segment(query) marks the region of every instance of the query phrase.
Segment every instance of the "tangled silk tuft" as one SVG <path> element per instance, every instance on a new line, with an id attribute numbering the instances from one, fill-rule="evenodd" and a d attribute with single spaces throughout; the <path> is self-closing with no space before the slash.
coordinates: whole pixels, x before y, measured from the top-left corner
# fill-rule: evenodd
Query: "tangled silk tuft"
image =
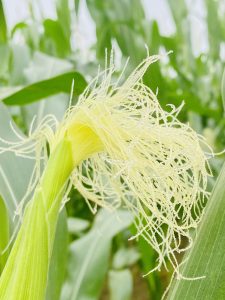
<path id="1" fill-rule="evenodd" d="M 70 106 L 62 122 L 58 123 L 54 116 L 48 115 L 35 130 L 31 129 L 28 139 L 21 138 L 19 143 L 7 145 L 11 150 L 22 156 L 31 156 L 35 148 L 36 172 L 39 170 L 38 163 L 43 159 L 47 161 L 46 147 L 47 143 L 51 150 L 55 148 L 58 142 L 74 130 L 79 130 L 83 128 L 86 133 L 97 136 L 96 143 L 90 143 L 85 159 L 76 166 L 69 180 L 70 186 L 74 185 L 84 197 L 93 211 L 99 206 L 114 209 L 118 207 L 125 207 L 133 213 L 137 231 L 136 238 L 141 235 L 155 250 L 158 254 L 158 261 L 155 269 L 160 269 L 162 265 L 166 266 L 168 259 L 177 273 L 179 266 L 175 254 L 185 250 L 192 245 L 190 230 L 196 227 L 200 220 L 204 203 L 208 195 L 206 191 L 208 177 L 211 173 L 207 158 L 201 147 L 205 143 L 204 139 L 191 129 L 189 125 L 181 123 L 177 118 L 180 109 L 170 105 L 170 113 L 162 109 L 156 96 L 149 87 L 143 84 L 142 78 L 150 64 L 158 60 L 161 56 L 148 56 L 132 73 L 124 83 L 120 84 L 121 78 L 114 83 L 112 79 L 114 71 L 113 61 L 111 61 L 110 66 L 93 80 L 79 98 L 78 103 L 74 106 Z M 182 247 L 182 237 L 186 238 L 189 246 Z"/>

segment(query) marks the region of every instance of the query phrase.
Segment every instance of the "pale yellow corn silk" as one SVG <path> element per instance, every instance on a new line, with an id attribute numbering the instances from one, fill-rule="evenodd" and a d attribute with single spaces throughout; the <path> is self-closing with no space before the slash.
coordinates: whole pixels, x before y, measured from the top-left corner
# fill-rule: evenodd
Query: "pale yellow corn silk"
<path id="1" fill-rule="evenodd" d="M 162 109 L 156 96 L 149 87 L 143 84 L 142 78 L 149 65 L 158 60 L 161 56 L 148 56 L 132 73 L 124 83 L 120 86 L 120 79 L 113 83 L 114 66 L 112 60 L 110 66 L 93 81 L 79 98 L 78 103 L 74 106 L 70 106 L 63 121 L 59 124 L 53 116 L 47 116 L 35 131 L 31 131 L 28 139 L 21 138 L 21 142 L 16 144 L 9 144 L 8 148 L 20 155 L 30 156 L 35 148 L 37 162 L 35 170 L 39 170 L 39 163 L 41 159 L 47 160 L 46 147 L 46 141 L 50 146 L 51 151 L 55 148 L 59 141 L 66 137 L 72 140 L 74 131 L 80 131 L 80 143 L 74 145 L 74 158 L 79 161 L 76 149 L 82 147 L 82 136 L 96 135 L 95 143 L 90 142 L 89 148 L 84 148 L 83 161 L 76 166 L 70 178 L 70 182 L 85 198 L 91 209 L 95 212 L 97 206 L 109 208 L 126 207 L 134 214 L 137 231 L 136 238 L 140 235 L 153 247 L 158 254 L 158 261 L 155 269 L 160 269 L 163 264 L 166 268 L 166 257 L 179 274 L 179 265 L 175 256 L 176 252 L 183 251 L 191 246 L 192 241 L 189 230 L 196 227 L 201 217 L 203 204 L 208 195 L 206 191 L 208 177 L 211 173 L 207 158 L 200 146 L 207 144 L 204 139 L 191 129 L 188 124 L 183 124 L 176 118 L 181 108 L 176 109 L 172 104 L 168 113 Z M 181 243 L 182 237 L 186 237 L 189 245 L 182 249 Z"/>

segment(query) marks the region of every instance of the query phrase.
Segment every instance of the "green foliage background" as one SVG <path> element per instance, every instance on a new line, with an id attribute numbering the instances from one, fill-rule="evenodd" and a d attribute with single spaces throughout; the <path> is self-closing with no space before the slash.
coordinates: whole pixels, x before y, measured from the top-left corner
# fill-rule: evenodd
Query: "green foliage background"
<path id="1" fill-rule="evenodd" d="M 183 122 L 189 122 L 198 133 L 204 136 L 215 152 L 224 149 L 225 143 L 224 135 L 225 123 L 222 97 L 225 93 L 225 75 L 222 83 L 224 64 L 220 51 L 225 46 L 225 16 L 221 9 L 224 0 L 217 1 L 203 0 L 206 11 L 205 23 L 207 27 L 208 41 L 208 50 L 196 56 L 193 51 L 194 46 L 191 37 L 190 11 L 185 0 L 167 0 L 176 28 L 175 33 L 169 36 L 163 36 L 156 20 L 148 21 L 141 0 L 86 0 L 87 6 L 96 27 L 96 42 L 87 52 L 91 54 L 84 61 L 81 51 L 73 46 L 72 42 L 78 19 L 80 0 L 75 0 L 71 9 L 68 0 L 55 0 L 57 18 L 37 20 L 30 3 L 30 19 L 16 24 L 12 30 L 8 28 L 4 11 L 5 3 L 0 0 L 0 138 L 14 139 L 9 123 L 13 122 L 15 128 L 22 134 L 27 134 L 32 119 L 36 114 L 35 127 L 47 113 L 54 114 L 59 120 L 63 115 L 69 103 L 71 87 L 74 79 L 73 100 L 74 105 L 89 80 L 95 76 L 99 65 L 104 69 L 105 57 L 105 49 L 111 50 L 114 44 L 121 57 L 119 64 L 123 65 L 129 56 L 130 61 L 124 77 L 146 57 L 146 44 L 151 55 L 161 52 L 173 51 L 168 58 L 152 65 L 144 77 L 144 81 L 153 91 L 157 91 L 160 102 L 165 109 L 169 109 L 168 104 L 180 105 L 185 99 L 185 105 L 179 117 Z M 115 215 L 110 215 L 102 209 L 95 217 L 91 214 L 85 202 L 74 189 L 70 194 L 71 198 L 62 212 L 58 226 L 51 265 L 46 300 L 94 300 L 101 299 L 124 300 L 133 299 L 137 300 L 160 299 L 169 282 L 172 270 L 156 272 L 144 278 L 141 276 L 155 266 L 156 254 L 141 237 L 137 242 L 128 242 L 128 238 L 134 231 L 130 215 L 122 211 L 117 212 L 122 221 L 118 223 Z M 10 226 L 11 234 L 15 228 L 14 213 L 25 192 L 31 175 L 32 161 L 17 157 L 10 153 L 0 154 L 0 193 L 8 212 L 8 218 L 0 218 L 0 239 Z M 213 298 L 215 294 L 210 298 L 204 297 L 204 287 L 197 298 L 194 286 L 191 294 L 186 293 L 185 299 L 225 299 L 224 288 Z M 209 189 L 213 187 L 223 162 L 223 155 L 210 160 L 215 177 L 211 179 Z M 181 287 L 176 284 L 171 299 L 183 299 L 183 293 L 175 294 Z M 219 193 L 223 201 L 224 191 L 219 189 Z M 212 244 L 203 249 L 212 249 L 216 244 Z M 0 251 L 5 247 L 0 242 Z M 99 225 L 102 230 L 101 235 L 98 231 Z M 182 292 L 189 288 L 184 286 Z M 199 257 L 197 252 L 193 256 Z"/>

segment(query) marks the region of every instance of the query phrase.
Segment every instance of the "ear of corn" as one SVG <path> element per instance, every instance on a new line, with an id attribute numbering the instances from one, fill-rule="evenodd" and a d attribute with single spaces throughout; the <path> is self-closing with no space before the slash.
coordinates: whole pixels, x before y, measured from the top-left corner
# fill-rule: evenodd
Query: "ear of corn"
<path id="1" fill-rule="evenodd" d="M 65 133 L 66 136 L 58 143 L 51 154 L 40 182 L 35 191 L 33 198 L 25 209 L 23 221 L 5 268 L 0 280 L 0 300 L 39 300 L 44 299 L 45 295 L 49 265 L 54 239 L 56 226 L 66 184 L 71 173 L 77 164 L 99 148 L 99 140 L 92 130 L 87 127 L 78 126 L 72 128 Z"/>
<path id="2" fill-rule="evenodd" d="M 52 154 L 39 185 L 35 192 L 33 199 L 28 205 L 25 210 L 22 224 L 11 252 L 5 268 L 0 280 L 0 300 L 37 300 L 44 299 L 46 287 L 48 271 L 55 231 L 61 200 L 63 188 L 73 167 L 71 152 L 71 146 L 68 141 L 64 141 L 58 145 L 53 154 Z"/>
<path id="3" fill-rule="evenodd" d="M 166 256 L 178 274 L 179 266 L 175 255 L 176 251 L 184 251 L 191 246 L 192 240 L 190 230 L 196 227 L 201 218 L 202 206 L 207 195 L 206 189 L 208 176 L 210 172 L 206 157 L 200 145 L 206 142 L 186 124 L 182 124 L 177 118 L 180 108 L 171 107 L 171 112 L 163 111 L 155 94 L 142 82 L 142 78 L 149 65 L 159 59 L 159 55 L 147 58 L 136 68 L 122 85 L 112 82 L 113 74 L 115 70 L 112 58 L 109 66 L 82 94 L 76 106 L 70 107 L 60 125 L 51 115 L 45 117 L 34 132 L 30 131 L 27 139 L 22 138 L 18 143 L 7 142 L 7 149 L 2 148 L 2 151 L 13 151 L 18 155 L 30 157 L 36 149 L 36 168 L 40 167 L 44 157 L 45 170 L 35 191 L 33 199 L 26 207 L 22 225 L 0 281 L 0 300 L 34 300 L 42 300 L 45 294 L 48 270 L 58 216 L 63 196 L 67 195 L 70 187 L 74 185 L 80 192 L 94 211 L 99 206 L 110 208 L 117 208 L 121 203 L 131 211 L 136 218 L 135 223 L 138 232 L 134 238 L 142 235 L 159 255 L 155 269 L 160 269 L 162 265 L 167 266 Z M 182 248 L 182 237 L 186 237 L 190 243 L 187 247 Z M 50 158 L 47 157 L 47 143 L 50 149 Z M 69 183 L 68 189 L 64 190 L 66 183 Z"/>

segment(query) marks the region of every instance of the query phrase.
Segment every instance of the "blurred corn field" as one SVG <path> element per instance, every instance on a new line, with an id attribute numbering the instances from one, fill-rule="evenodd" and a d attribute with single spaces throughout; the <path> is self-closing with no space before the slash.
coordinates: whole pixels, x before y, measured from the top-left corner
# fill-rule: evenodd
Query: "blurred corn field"
<path id="1" fill-rule="evenodd" d="M 74 79 L 72 102 L 74 104 L 87 85 L 95 76 L 99 67 L 104 68 L 107 55 L 114 49 L 117 71 L 114 75 L 116 79 L 129 57 L 129 63 L 123 74 L 124 79 L 148 54 L 164 54 L 172 50 L 170 54 L 160 61 L 150 66 L 144 76 L 144 83 L 157 93 L 160 104 L 165 110 L 170 110 L 169 103 L 177 107 L 184 102 L 184 106 L 178 117 L 182 122 L 190 124 L 199 134 L 203 135 L 215 153 L 225 149 L 225 125 L 223 97 L 225 97 L 225 84 L 222 80 L 225 63 L 225 0 L 200 0 L 196 1 L 172 0 L 159 1 L 123 0 L 119 1 L 111 0 L 53 0 L 51 4 L 54 14 L 44 11 L 41 1 L 24 1 L 27 11 L 26 16 L 16 24 L 10 24 L 10 10 L 16 10 L 16 5 L 10 7 L 8 0 L 0 0 L 0 137 L 9 140 L 14 139 L 10 123 L 17 132 L 26 135 L 34 117 L 33 127 L 37 127 L 45 116 L 51 112 L 60 121 L 69 104 L 72 85 Z M 156 254 L 142 237 L 135 241 L 128 241 L 129 237 L 136 232 L 127 214 L 122 210 L 117 213 L 124 221 L 120 223 L 116 222 L 116 216 L 102 209 L 96 215 L 92 215 L 85 201 L 76 190 L 72 189 L 70 193 L 70 200 L 62 210 L 58 224 L 49 274 L 46 300 L 135 300 L 156 300 L 161 298 L 171 279 L 173 269 L 157 271 L 143 277 L 156 263 Z M 225 264 L 223 260 L 225 246 L 223 217 L 222 213 L 225 209 L 225 193 L 223 186 L 223 172 L 216 184 L 224 159 L 224 155 L 218 155 L 211 159 L 211 165 L 214 177 L 210 178 L 209 191 L 216 185 L 210 204 L 210 212 L 207 211 L 208 220 L 222 220 L 211 230 L 211 222 L 206 229 L 201 229 L 199 235 L 199 244 L 194 248 L 187 277 L 207 275 L 210 270 L 202 268 L 194 272 L 203 244 L 205 252 L 211 251 L 202 263 L 205 267 L 217 250 L 221 260 L 216 260 L 214 272 L 220 277 L 220 283 L 212 294 L 206 293 L 207 287 L 199 288 L 199 281 L 172 284 L 168 299 L 212 299 L 219 300 L 225 299 L 225 281 L 221 281 L 225 276 Z M 24 196 L 32 173 L 33 161 L 8 153 L 0 153 L 0 223 L 9 224 L 8 230 L 1 230 L 4 226 L 0 224 L 0 250 L 3 250 L 15 231 L 15 212 Z M 159 4 L 167 11 L 164 27 L 153 15 L 160 15 Z M 201 233 L 210 233 L 212 244 L 201 242 Z M 2 272 L 9 249 L 0 260 L 0 272 Z M 85 7 L 90 26 L 85 29 L 86 20 L 82 12 Z M 213 242 L 213 232 L 220 234 L 220 238 Z M 90 39 L 89 43 L 84 43 L 86 31 Z M 199 36 L 195 35 L 199 27 L 203 28 Z M 213 200 L 219 205 L 214 212 Z M 182 255 L 178 253 L 178 260 L 182 261 Z M 205 217 L 202 226 L 208 221 Z M 171 19 L 168 25 L 167 15 Z M 171 25 L 172 30 L 165 30 Z"/>

